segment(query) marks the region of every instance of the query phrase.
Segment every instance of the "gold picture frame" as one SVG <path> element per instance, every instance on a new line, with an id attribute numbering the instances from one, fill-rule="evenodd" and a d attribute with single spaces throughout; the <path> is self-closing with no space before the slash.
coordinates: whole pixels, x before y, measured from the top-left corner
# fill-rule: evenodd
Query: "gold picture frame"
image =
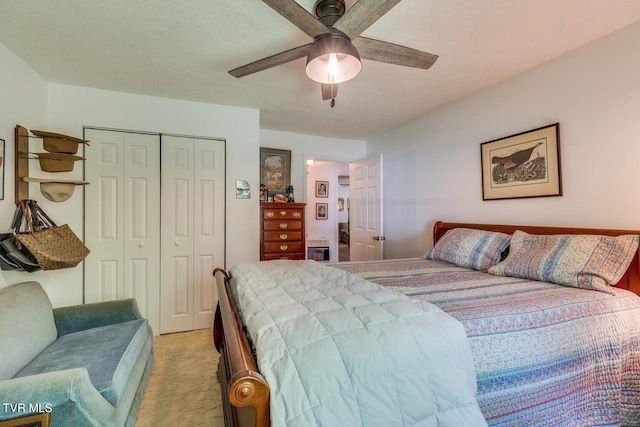
<path id="1" fill-rule="evenodd" d="M 559 123 L 550 125 L 480 144 L 482 177 L 482 192 L 483 200 L 490 200 L 556 196 L 562 196 L 562 189 L 560 159 Z"/>
<path id="2" fill-rule="evenodd" d="M 291 150 L 286 150 L 260 147 L 260 183 L 266 185 L 269 197 L 277 193 L 285 193 L 285 189 L 291 185 Z"/>
<path id="3" fill-rule="evenodd" d="M 327 220 L 328 218 L 328 203 L 316 203 L 316 219 L 319 220 Z"/>
<path id="4" fill-rule="evenodd" d="M 34 414 L 12 419 L 0 421 L 0 427 L 50 427 L 50 412 L 44 412 L 42 413 Z"/>
<path id="5" fill-rule="evenodd" d="M 328 198 L 329 190 L 329 182 L 327 181 L 315 181 L 316 186 L 315 195 L 316 198 Z"/>

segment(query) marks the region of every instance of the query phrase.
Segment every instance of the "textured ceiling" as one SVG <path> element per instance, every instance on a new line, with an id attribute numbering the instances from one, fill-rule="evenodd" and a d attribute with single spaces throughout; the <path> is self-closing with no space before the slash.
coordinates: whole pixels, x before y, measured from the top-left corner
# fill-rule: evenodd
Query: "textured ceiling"
<path id="1" fill-rule="evenodd" d="M 37 71 L 47 81 L 164 97 L 260 109 L 262 128 L 351 139 L 366 139 L 396 127 L 467 95 L 524 71 L 616 30 L 640 20 L 640 0 L 403 0 L 361 35 L 437 54 L 441 57 L 429 71 L 363 60 L 363 71 L 354 80 L 340 85 L 335 108 L 321 100 L 320 87 L 304 75 L 304 58 L 237 80 L 227 72 L 241 65 L 311 42 L 310 38 L 261 1 L 255 0 L 0 0 L 0 42 Z M 297 0 L 307 10 L 312 11 L 315 0 Z"/>

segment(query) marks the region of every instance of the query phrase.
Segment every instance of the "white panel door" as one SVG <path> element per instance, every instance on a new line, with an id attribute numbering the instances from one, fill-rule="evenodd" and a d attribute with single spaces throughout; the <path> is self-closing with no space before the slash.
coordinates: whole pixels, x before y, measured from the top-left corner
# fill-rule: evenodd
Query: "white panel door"
<path id="1" fill-rule="evenodd" d="M 225 199 L 225 148 L 224 141 L 198 139 L 194 141 L 195 146 L 194 217 L 194 329 L 211 328 L 218 300 L 214 279 L 212 273 L 215 267 L 224 265 Z"/>
<path id="2" fill-rule="evenodd" d="M 225 150 L 224 141 L 162 135 L 162 193 L 163 215 L 162 219 L 161 316 L 161 333 L 167 333 L 211 327 L 217 301 L 212 272 L 215 265 L 224 265 L 224 180 Z"/>
<path id="3" fill-rule="evenodd" d="M 85 188 L 85 231 L 86 245 L 92 250 L 85 262 L 85 303 L 126 298 L 136 298 L 138 306 L 155 331 L 159 331 L 159 310 L 160 216 L 160 147 L 158 134 L 144 134 L 86 128 L 85 136 L 90 142 L 90 146 L 86 147 L 85 177 L 91 184 Z"/>
<path id="4" fill-rule="evenodd" d="M 379 260 L 383 259 L 383 251 L 384 241 L 382 215 L 382 153 L 378 156 L 373 156 L 366 159 L 350 163 L 350 261 L 358 261 Z"/>

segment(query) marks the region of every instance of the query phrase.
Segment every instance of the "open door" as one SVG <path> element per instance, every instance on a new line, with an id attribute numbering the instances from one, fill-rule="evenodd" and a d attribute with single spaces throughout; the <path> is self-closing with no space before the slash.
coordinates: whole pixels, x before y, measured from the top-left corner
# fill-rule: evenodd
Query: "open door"
<path id="1" fill-rule="evenodd" d="M 350 163 L 350 203 L 351 207 L 350 214 L 350 261 L 382 260 L 383 256 L 384 237 L 383 232 L 382 209 L 382 154 Z"/>

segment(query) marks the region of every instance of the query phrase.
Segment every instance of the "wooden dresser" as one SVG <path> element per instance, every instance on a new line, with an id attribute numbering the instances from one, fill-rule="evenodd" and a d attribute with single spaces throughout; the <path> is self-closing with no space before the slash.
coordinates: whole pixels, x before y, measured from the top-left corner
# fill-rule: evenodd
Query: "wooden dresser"
<path id="1" fill-rule="evenodd" d="M 301 260 L 306 259 L 305 248 L 305 203 L 269 203 L 261 202 L 261 240 L 260 261 L 266 261 L 280 259 Z"/>

